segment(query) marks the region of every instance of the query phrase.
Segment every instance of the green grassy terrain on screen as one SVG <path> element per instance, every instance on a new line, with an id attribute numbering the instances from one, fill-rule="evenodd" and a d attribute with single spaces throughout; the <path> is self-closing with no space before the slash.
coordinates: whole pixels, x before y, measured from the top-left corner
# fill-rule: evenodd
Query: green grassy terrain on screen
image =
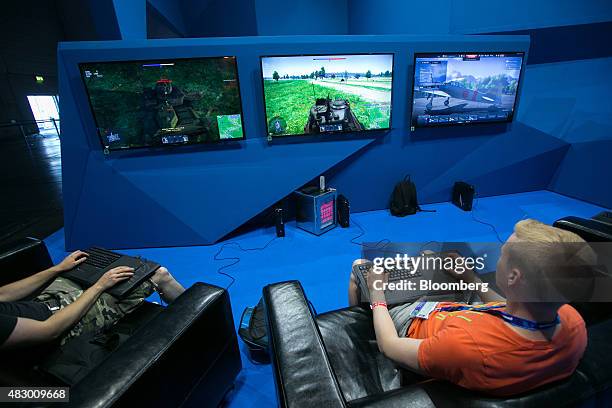
<path id="1" fill-rule="evenodd" d="M 388 128 L 390 123 L 390 109 L 386 107 L 374 106 L 375 104 L 356 95 L 318 84 L 313 84 L 308 80 L 283 80 L 279 81 L 265 80 L 264 85 L 267 118 L 269 120 L 276 116 L 283 117 L 287 124 L 286 134 L 304 134 L 304 127 L 308 120 L 310 109 L 318 98 L 326 97 L 347 99 L 350 103 L 351 109 L 365 129 Z M 378 86 L 377 81 L 372 81 L 365 84 L 342 84 L 343 86 L 361 88 L 370 88 L 380 91 L 387 91 L 391 92 L 390 87 Z M 388 81 L 378 81 L 384 84 Z"/>

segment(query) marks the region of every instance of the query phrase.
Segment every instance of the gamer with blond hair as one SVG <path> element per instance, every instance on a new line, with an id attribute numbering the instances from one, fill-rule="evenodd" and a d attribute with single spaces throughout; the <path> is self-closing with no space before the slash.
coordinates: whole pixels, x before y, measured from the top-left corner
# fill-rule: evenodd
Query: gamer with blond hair
<path id="1" fill-rule="evenodd" d="M 479 294 L 483 305 L 470 305 L 447 302 L 439 302 L 426 319 L 413 317 L 405 333 L 398 333 L 395 310 L 405 305 L 387 308 L 384 291 L 375 289 L 381 287 L 380 280 L 386 281 L 385 274 L 369 273 L 367 279 L 373 315 L 374 328 L 379 349 L 384 355 L 398 364 L 418 373 L 434 378 L 447 380 L 465 388 L 499 396 L 514 395 L 569 376 L 573 373 L 585 350 L 587 339 L 585 324 L 579 313 L 563 300 L 541 297 L 543 286 L 550 285 L 556 270 L 571 282 L 573 271 L 579 271 L 584 277 L 584 270 L 594 263 L 591 249 L 576 252 L 574 243 L 589 248 L 578 235 L 532 220 L 522 220 L 515 225 L 514 232 L 503 245 L 496 272 L 496 284 L 506 298 L 490 289 Z M 360 302 L 357 280 L 352 275 L 349 290 L 349 302 L 354 305 Z M 470 282 L 481 282 L 477 274 L 470 270 L 462 274 L 447 271 L 455 277 Z M 560 264 L 571 267 L 556 268 Z"/>

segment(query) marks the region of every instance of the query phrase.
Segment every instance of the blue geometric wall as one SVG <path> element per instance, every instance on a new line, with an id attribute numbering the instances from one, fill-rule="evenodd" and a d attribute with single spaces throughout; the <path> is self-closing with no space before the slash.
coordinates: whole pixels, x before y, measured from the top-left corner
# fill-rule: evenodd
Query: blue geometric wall
<path id="1" fill-rule="evenodd" d="M 532 127 L 547 133 L 568 145 L 567 152 L 549 183 L 548 188 L 559 193 L 594 203 L 608 208 L 612 208 L 612 189 L 610 180 L 612 152 L 612 105 L 609 101 L 612 94 L 612 83 L 609 76 L 612 71 L 612 58 L 595 59 L 534 65 L 527 68 L 523 90 L 522 102 L 518 114 L 518 120 Z"/>
<path id="2" fill-rule="evenodd" d="M 347 156 L 368 144 L 370 140 L 328 142 L 329 154 L 321 155 L 314 145 L 287 145 L 275 146 L 274 150 L 262 145 L 258 139 L 246 142 L 246 147 L 227 151 L 221 150 L 193 153 L 164 154 L 152 157 L 134 157 L 115 159 L 104 159 L 94 152 L 89 153 L 78 204 L 71 223 L 66 223 L 67 246 L 71 248 L 93 245 L 104 245 L 111 248 L 176 246 L 213 243 L 247 221 L 260 212 Z"/>
<path id="3" fill-rule="evenodd" d="M 71 249 L 95 244 L 113 248 L 210 244 L 220 239 L 298 187 L 321 174 L 328 175 L 329 184 L 348 196 L 354 212 L 386 208 L 393 185 L 408 173 L 417 181 L 421 203 L 449 200 L 451 185 L 458 180 L 474 181 L 481 196 L 546 188 L 568 147 L 566 142 L 518 122 L 501 126 L 483 125 L 458 129 L 433 129 L 410 131 L 410 111 L 412 60 L 414 51 L 448 50 L 453 51 L 529 50 L 529 38 L 524 36 L 331 36 L 257 37 L 74 43 L 60 44 L 59 54 L 66 248 Z M 229 148 L 184 147 L 156 152 L 141 151 L 115 153 L 106 158 L 102 152 L 77 67 L 78 62 L 91 61 L 193 57 L 236 54 L 238 63 L 246 139 Z M 392 131 L 361 138 L 347 136 L 345 140 L 330 141 L 295 139 L 290 143 L 268 145 L 265 136 L 265 124 L 259 62 L 259 55 L 289 54 L 351 53 L 395 52 Z"/>
<path id="4" fill-rule="evenodd" d="M 450 200 L 452 187 L 455 181 L 465 181 L 474 184 L 479 196 L 487 196 L 546 189 L 569 145 L 559 139 L 515 121 L 505 132 L 487 134 L 484 129 L 476 127 L 448 129 L 438 129 L 428 136 L 436 138 L 422 140 L 413 138 L 421 131 L 412 132 L 412 136 L 382 144 L 374 144 L 353 158 L 347 160 L 330 179 L 330 184 L 342 187 L 342 192 L 351 200 L 351 209 L 355 211 L 365 211 L 388 208 L 389 197 L 394 185 L 406 175 L 410 175 L 417 185 L 419 202 L 425 204 Z M 467 136 L 470 132 L 477 135 Z"/>

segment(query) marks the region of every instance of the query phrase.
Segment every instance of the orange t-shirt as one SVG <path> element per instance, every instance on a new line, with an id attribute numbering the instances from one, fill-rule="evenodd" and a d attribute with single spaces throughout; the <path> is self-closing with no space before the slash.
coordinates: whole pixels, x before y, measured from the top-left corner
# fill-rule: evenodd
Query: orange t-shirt
<path id="1" fill-rule="evenodd" d="M 567 377 L 574 371 L 586 348 L 587 340 L 585 324 L 579 313 L 569 305 L 564 305 L 558 310 L 561 326 L 550 341 L 544 340 L 537 341 L 526 339 L 511 328 L 501 318 L 485 313 L 472 311 L 432 312 L 428 319 L 415 319 L 408 329 L 407 337 L 424 340 L 420 345 L 418 352 L 419 367 L 430 377 L 446 380 L 466 388 L 500 396 L 512 395 L 530 390 L 547 383 Z M 437 306 L 459 305 L 457 303 L 445 302 Z"/>

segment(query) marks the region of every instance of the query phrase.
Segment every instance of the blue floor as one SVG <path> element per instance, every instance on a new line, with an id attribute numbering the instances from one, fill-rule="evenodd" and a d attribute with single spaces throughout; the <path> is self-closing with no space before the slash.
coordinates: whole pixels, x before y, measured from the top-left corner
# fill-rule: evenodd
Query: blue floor
<path id="1" fill-rule="evenodd" d="M 274 237 L 274 228 L 254 231 L 229 241 L 212 246 L 127 250 L 127 254 L 138 254 L 157 261 L 168 267 L 177 279 L 187 286 L 197 281 L 201 281 L 225 287 L 231 282 L 229 278 L 218 274 L 216 269 L 234 260 L 215 261 L 213 258 L 222 245 L 226 245 L 219 258 L 240 257 L 240 262 L 224 271 L 235 277 L 236 281 L 229 289 L 236 325 L 244 308 L 256 304 L 261 296 L 261 290 L 267 283 L 296 279 L 301 281 L 309 298 L 319 313 L 347 306 L 347 284 L 351 262 L 360 255 L 360 247 L 349 242 L 361 233 L 355 223 L 349 229 L 335 228 L 319 238 L 296 228 L 293 222 L 286 226 L 286 238 L 273 240 L 265 250 L 243 252 L 226 242 L 239 242 L 244 249 L 262 247 Z M 375 242 L 385 238 L 395 242 L 451 241 L 496 242 L 496 236 L 491 227 L 477 222 L 467 213 L 448 203 L 425 205 L 423 209 L 436 209 L 435 213 L 424 212 L 403 218 L 392 217 L 387 211 L 375 211 L 352 215 L 366 233 L 355 242 Z M 479 199 L 475 204 L 473 217 L 494 225 L 500 237 L 504 240 L 511 234 L 513 225 L 522 218 L 535 218 L 547 224 L 567 215 L 590 217 L 603 209 L 597 206 L 546 191 L 524 193 Z M 242 343 L 243 368 L 237 380 L 235 392 L 230 396 L 229 407 L 268 407 L 277 405 L 271 365 L 253 365 L 246 356 Z M 60 261 L 65 255 L 63 229 L 46 239 L 53 260 Z"/>

